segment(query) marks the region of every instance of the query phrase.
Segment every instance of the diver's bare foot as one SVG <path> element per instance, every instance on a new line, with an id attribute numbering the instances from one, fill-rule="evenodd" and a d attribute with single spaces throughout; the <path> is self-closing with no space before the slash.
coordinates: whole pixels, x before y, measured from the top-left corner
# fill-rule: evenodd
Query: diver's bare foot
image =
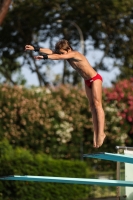
<path id="1" fill-rule="evenodd" d="M 96 141 L 93 141 L 93 147 L 96 148 Z"/>
<path id="2" fill-rule="evenodd" d="M 100 148 L 98 147 L 102 146 L 103 143 L 105 139 L 106 135 L 104 134 L 102 134 L 98 136 L 96 144 L 96 148 Z"/>
<path id="3" fill-rule="evenodd" d="M 94 132 L 93 137 L 93 147 L 96 148 L 96 134 Z"/>

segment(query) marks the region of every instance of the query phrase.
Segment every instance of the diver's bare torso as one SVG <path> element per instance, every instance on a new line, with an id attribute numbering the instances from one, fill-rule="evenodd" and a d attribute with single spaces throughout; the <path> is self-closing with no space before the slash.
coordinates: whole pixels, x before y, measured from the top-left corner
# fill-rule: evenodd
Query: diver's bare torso
<path id="1" fill-rule="evenodd" d="M 72 67 L 86 80 L 95 76 L 96 75 L 96 71 L 92 68 L 88 61 L 83 55 L 78 52 L 76 52 L 76 54 L 75 58 L 67 59 L 67 60 Z"/>

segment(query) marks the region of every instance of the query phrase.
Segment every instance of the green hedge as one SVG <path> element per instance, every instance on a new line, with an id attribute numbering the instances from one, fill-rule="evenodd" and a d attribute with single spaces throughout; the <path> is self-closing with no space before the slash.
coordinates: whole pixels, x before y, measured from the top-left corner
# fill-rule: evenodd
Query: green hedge
<path id="1" fill-rule="evenodd" d="M 40 176 L 75 177 L 81 177 L 85 178 L 87 173 L 86 172 L 87 167 L 85 163 L 86 162 L 74 161 L 55 160 L 49 157 L 44 154 L 32 154 L 28 151 L 24 149 L 16 148 L 18 149 L 13 150 L 11 146 L 9 146 L 8 142 L 4 142 L 0 144 L 1 153 L 0 176 L 9 175 L 35 175 Z M 5 200 L 36 200 L 34 199 L 41 200 L 56 200 L 54 199 L 63 200 L 76 200 L 83 199 L 87 198 L 89 191 L 89 186 L 83 185 L 69 184 L 47 183 L 32 182 L 24 181 L 0 181 L 0 190 L 1 198 Z"/>

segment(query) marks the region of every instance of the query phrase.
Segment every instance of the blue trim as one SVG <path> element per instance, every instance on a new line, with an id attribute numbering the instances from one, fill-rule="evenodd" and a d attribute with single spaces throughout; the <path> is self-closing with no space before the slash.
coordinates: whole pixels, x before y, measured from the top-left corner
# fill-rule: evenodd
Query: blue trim
<path id="1" fill-rule="evenodd" d="M 73 178 L 61 177 L 57 177 L 41 176 L 25 176 L 15 175 L 13 176 L 8 176 L 0 177 L 0 180 L 3 181 L 33 181 L 38 182 L 59 183 L 76 184 L 97 185 L 114 186 L 124 186 L 133 187 L 133 181 L 129 181 L 113 180 L 96 179 L 79 178 Z"/>
<path id="2" fill-rule="evenodd" d="M 121 154 L 117 154 L 102 152 L 98 153 L 94 154 L 96 153 L 93 154 L 84 154 L 83 157 L 91 158 L 95 158 L 107 160 L 121 162 L 129 163 L 133 164 L 133 156 L 125 155 Z"/>

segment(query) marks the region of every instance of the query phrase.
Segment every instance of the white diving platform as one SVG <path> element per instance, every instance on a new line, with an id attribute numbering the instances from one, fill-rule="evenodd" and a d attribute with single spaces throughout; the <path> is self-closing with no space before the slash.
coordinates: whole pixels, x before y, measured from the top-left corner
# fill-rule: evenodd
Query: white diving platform
<path id="1" fill-rule="evenodd" d="M 129 157 L 129 155 L 117 154 L 102 152 L 99 153 L 85 154 L 84 153 L 83 157 L 90 158 L 94 158 L 108 160 L 112 161 L 121 162 L 129 163 L 133 164 L 133 156 L 130 155 Z"/>
<path id="2" fill-rule="evenodd" d="M 0 177 L 0 181 L 31 181 L 38 182 L 55 183 L 62 183 L 73 184 L 77 184 L 94 185 L 111 186 L 124 186 L 133 187 L 133 181 L 129 181 L 113 180 L 96 179 L 80 178 L 76 178 L 60 177 L 43 176 L 31 176 L 27 175 L 23 176 L 17 175 L 13 175 L 9 176 L 6 176 Z"/>

